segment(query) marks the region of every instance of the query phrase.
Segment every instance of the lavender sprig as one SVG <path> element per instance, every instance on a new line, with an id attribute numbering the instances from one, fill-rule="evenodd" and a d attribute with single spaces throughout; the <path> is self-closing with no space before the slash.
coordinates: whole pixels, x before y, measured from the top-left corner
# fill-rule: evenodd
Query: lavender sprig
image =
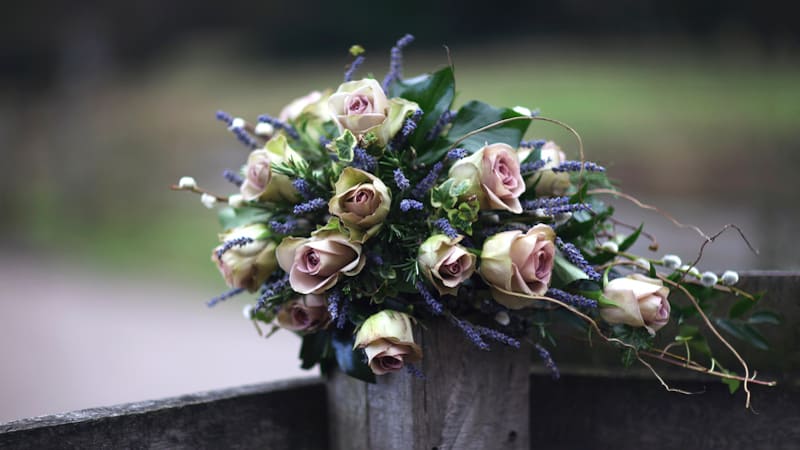
<path id="1" fill-rule="evenodd" d="M 224 242 L 222 246 L 216 251 L 216 255 L 217 259 L 221 259 L 224 253 L 236 247 L 240 247 L 254 242 L 254 239 L 249 237 L 239 237 Z"/>
<path id="2" fill-rule="evenodd" d="M 347 82 L 352 81 L 353 77 L 355 73 L 360 67 L 363 63 L 365 59 L 364 56 L 358 55 L 353 61 L 344 75 L 344 81 Z"/>
<path id="3" fill-rule="evenodd" d="M 336 323 L 336 328 L 343 329 L 346 323 L 346 320 L 349 308 L 349 298 L 341 295 L 341 300 L 339 303 L 340 308 Z"/>
<path id="4" fill-rule="evenodd" d="M 282 129 L 287 132 L 290 137 L 296 140 L 299 139 L 299 135 L 295 128 L 287 123 L 280 120 L 272 117 L 266 114 L 263 114 L 258 117 L 258 121 L 268 123 L 274 127 L 278 129 Z"/>
<path id="5" fill-rule="evenodd" d="M 348 305 L 347 302 L 343 297 L 340 289 L 335 289 L 330 292 L 327 299 L 328 305 L 328 311 L 331 317 L 331 320 L 336 322 L 336 327 L 340 329 L 344 328 Z"/>
<path id="6" fill-rule="evenodd" d="M 289 235 L 293 233 L 297 227 L 298 221 L 293 219 L 290 219 L 285 222 L 281 222 L 273 220 L 269 222 L 269 226 L 275 232 L 279 234 Z"/>
<path id="7" fill-rule="evenodd" d="M 239 188 L 244 182 L 243 177 L 237 173 L 229 169 L 225 169 L 223 172 L 223 176 L 226 180 L 235 185 Z"/>
<path id="8" fill-rule="evenodd" d="M 569 261 L 583 271 L 591 279 L 595 281 L 599 281 L 601 277 L 595 270 L 586 260 L 577 247 L 570 243 L 563 241 L 560 237 L 556 237 L 556 243 L 568 261 Z"/>
<path id="9" fill-rule="evenodd" d="M 556 288 L 549 288 L 545 295 L 565 303 L 569 305 L 581 308 L 597 308 L 598 304 L 596 300 L 590 299 L 580 295 L 572 294 Z"/>
<path id="10" fill-rule="evenodd" d="M 403 199 L 400 203 L 400 207 L 401 211 L 406 212 L 411 211 L 409 210 L 414 210 L 418 211 L 424 209 L 424 204 L 416 200 L 408 199 Z"/>
<path id="11" fill-rule="evenodd" d="M 446 235 L 450 238 L 454 239 L 458 237 L 458 232 L 447 219 L 443 218 L 439 218 L 432 223 L 438 228 Z"/>
<path id="12" fill-rule="evenodd" d="M 535 172 L 541 169 L 546 165 L 547 161 L 541 159 L 531 162 L 521 164 L 520 169 L 520 174 L 525 174 Z"/>
<path id="13" fill-rule="evenodd" d="M 390 145 L 391 149 L 398 149 L 403 147 L 406 143 L 411 134 L 413 134 L 417 127 L 418 123 L 422 116 L 423 112 L 422 110 L 416 110 L 410 117 L 406 118 L 401 129 L 393 139 Z"/>
<path id="14" fill-rule="evenodd" d="M 241 293 L 246 289 L 243 288 L 236 288 L 222 294 L 218 296 L 213 298 L 206 303 L 209 308 L 214 307 L 218 303 L 226 300 L 232 297 Z"/>
<path id="15" fill-rule="evenodd" d="M 490 348 L 488 344 L 482 339 L 480 333 L 474 328 L 472 324 L 464 320 L 459 319 L 453 316 L 451 320 L 457 327 L 461 329 L 470 341 L 476 346 L 482 350 L 488 351 Z"/>
<path id="16" fill-rule="evenodd" d="M 422 198 L 433 186 L 436 182 L 443 167 L 442 161 L 436 163 L 426 176 L 417 185 L 412 192 L 412 195 L 417 198 Z"/>
<path id="17" fill-rule="evenodd" d="M 434 296 L 427 290 L 422 281 L 418 281 L 416 284 L 416 288 L 425 301 L 428 307 L 434 315 L 440 315 L 444 312 L 444 308 L 442 304 L 438 302 Z"/>
<path id="18" fill-rule="evenodd" d="M 407 34 L 397 41 L 395 46 L 391 50 L 390 69 L 383 81 L 382 85 L 384 92 L 388 93 L 391 83 L 402 78 L 402 50 L 412 42 L 414 38 L 411 34 Z"/>
<path id="19" fill-rule="evenodd" d="M 455 113 L 447 109 L 438 119 L 436 123 L 432 129 L 426 134 L 426 140 L 431 141 L 437 138 L 448 124 L 452 122 L 455 117 Z"/>
<path id="20" fill-rule="evenodd" d="M 565 205 L 569 205 L 570 197 L 566 196 L 560 197 L 545 197 L 521 202 L 524 210 L 548 209 Z"/>
<path id="21" fill-rule="evenodd" d="M 568 172 L 580 171 L 583 167 L 583 170 L 591 172 L 605 172 L 605 168 L 596 164 L 597 163 L 586 161 L 582 163 L 579 161 L 565 161 L 556 167 L 552 168 L 553 172 Z"/>
<path id="22" fill-rule="evenodd" d="M 285 288 L 289 283 L 289 275 L 285 274 L 282 278 L 270 283 L 268 282 L 263 285 L 261 293 L 254 307 L 254 313 L 262 309 L 270 298 L 278 294 L 285 289 Z"/>
<path id="23" fill-rule="evenodd" d="M 476 331 L 481 335 L 505 344 L 516 348 L 520 348 L 521 344 L 519 340 L 491 328 L 480 326 L 475 326 Z"/>
<path id="24" fill-rule="evenodd" d="M 467 150 L 466 150 L 462 148 L 454 148 L 447 153 L 447 158 L 451 160 L 456 160 L 461 159 L 467 156 L 468 154 Z"/>
<path id="25" fill-rule="evenodd" d="M 301 178 L 298 178 L 292 181 L 293 186 L 303 198 L 307 200 L 312 198 L 313 194 L 311 191 L 311 187 L 306 180 Z"/>
<path id="26" fill-rule="evenodd" d="M 250 135 L 244 128 L 240 127 L 233 127 L 229 129 L 234 133 L 234 134 L 240 142 L 252 150 L 256 149 L 260 146 L 257 140 Z"/>
<path id="27" fill-rule="evenodd" d="M 560 374 L 559 370 L 547 349 L 537 343 L 535 346 L 539 354 L 545 365 L 551 372 L 552 378 L 556 380 L 560 378 Z"/>
<path id="28" fill-rule="evenodd" d="M 328 204 L 325 200 L 321 198 L 316 198 L 301 204 L 295 205 L 293 209 L 293 214 L 298 215 L 308 213 L 324 208 Z"/>
<path id="29" fill-rule="evenodd" d="M 524 140 L 520 142 L 520 147 L 523 148 L 527 148 L 536 149 L 540 148 L 544 146 L 546 142 L 546 140 L 542 139 L 537 139 L 539 140 L 524 141 Z"/>
<path id="30" fill-rule="evenodd" d="M 393 172 L 395 183 L 400 190 L 405 190 L 410 188 L 410 182 L 400 168 L 396 168 Z"/>
<path id="31" fill-rule="evenodd" d="M 354 148 L 354 157 L 351 165 L 356 168 L 369 172 L 374 172 L 377 166 L 377 162 L 376 158 L 368 154 L 365 149 L 358 147 Z"/>

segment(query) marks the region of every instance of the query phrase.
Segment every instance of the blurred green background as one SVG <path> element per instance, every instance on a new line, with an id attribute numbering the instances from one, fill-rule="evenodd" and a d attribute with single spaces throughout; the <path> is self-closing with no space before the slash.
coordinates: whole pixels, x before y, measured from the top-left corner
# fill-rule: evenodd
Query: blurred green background
<path id="1" fill-rule="evenodd" d="M 220 174 L 243 163 L 248 153 L 213 115 L 218 108 L 253 121 L 261 113 L 276 114 L 287 102 L 314 89 L 335 88 L 341 82 L 350 44 L 365 45 L 367 62 L 359 74 L 385 75 L 392 43 L 407 31 L 418 37 L 405 53 L 407 77 L 438 68 L 451 58 L 456 70 L 458 105 L 476 97 L 496 105 L 522 105 L 573 125 L 583 136 L 588 158 L 607 166 L 624 190 L 712 233 L 731 222 L 741 226 L 761 254 L 755 257 L 733 233 L 725 235 L 706 252 L 702 269 L 799 269 L 800 261 L 793 248 L 799 218 L 796 167 L 800 166 L 800 68 L 798 32 L 785 11 L 747 3 L 624 1 L 602 5 L 571 1 L 534 2 L 488 11 L 480 2 L 320 3 L 177 2 L 168 8 L 154 1 L 87 7 L 33 1 L 1 19 L 0 61 L 0 148 L 4 172 L 0 180 L 0 281 L 0 336 L 29 344 L 23 350 L 5 349 L 0 377 L 0 420 L 35 414 L 240 383 L 241 372 L 250 372 L 248 380 L 294 375 L 296 346 L 291 336 L 253 351 L 282 352 L 291 370 L 263 372 L 280 364 L 263 356 L 237 358 L 248 363 L 206 379 L 193 363 L 217 365 L 206 340 L 226 339 L 242 353 L 249 352 L 225 334 L 238 327 L 255 336 L 247 322 L 203 322 L 213 329 L 197 330 L 192 314 L 237 316 L 242 302 L 206 313 L 202 301 L 226 289 L 209 258 L 218 230 L 215 215 L 203 207 L 197 197 L 167 189 L 183 175 L 193 175 L 203 187 L 223 193 L 232 191 Z M 135 322 L 127 348 L 110 346 L 96 357 L 65 357 L 60 366 L 50 367 L 54 353 L 77 355 L 86 347 L 74 330 L 92 330 L 97 322 Z M 666 250 L 692 261 L 701 241 L 696 234 L 675 228 L 658 216 L 619 204 L 630 223 L 647 222 Z M 99 375 L 97 383 L 141 369 L 155 374 L 138 388 L 108 387 L 106 394 L 83 375 L 130 351 L 127 363 Z M 553 125 L 534 123 L 528 137 L 554 139 L 574 158 L 578 151 L 571 137 Z M 95 307 L 94 300 L 101 301 L 106 315 L 80 314 L 65 326 L 61 313 Z M 180 340 L 199 353 L 177 360 L 168 344 Z M 156 388 L 157 373 L 174 373 L 176 383 Z M 118 327 L 85 338 L 115 341 Z M 155 347 L 136 344 L 138 334 L 158 336 Z M 75 343 L 56 350 L 51 342 L 71 337 Z M 176 375 L 185 372 L 202 381 L 192 384 Z M 57 326 L 66 327 L 51 336 L 42 330 Z M 64 385 L 63 373 L 74 374 L 73 384 Z M 159 317 L 173 303 L 183 308 Z M 145 308 L 153 316 L 132 317 Z M 88 397 L 89 385 L 101 394 Z M 255 358 L 261 366 L 246 365 Z"/>

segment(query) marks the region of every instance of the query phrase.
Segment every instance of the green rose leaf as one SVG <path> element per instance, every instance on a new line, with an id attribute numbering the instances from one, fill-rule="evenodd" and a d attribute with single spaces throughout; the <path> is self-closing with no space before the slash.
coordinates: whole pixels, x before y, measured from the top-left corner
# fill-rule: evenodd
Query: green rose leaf
<path id="1" fill-rule="evenodd" d="M 450 142 L 454 142 L 463 136 L 475 130 L 504 119 L 524 116 L 508 108 L 497 108 L 479 101 L 471 101 L 460 108 L 454 120 L 448 135 Z M 530 123 L 528 120 L 518 120 L 500 125 L 470 137 L 458 145 L 473 152 L 478 150 L 487 144 L 502 142 L 514 148 L 518 147 Z"/>
<path id="2" fill-rule="evenodd" d="M 427 141 L 426 137 L 428 133 L 436 124 L 442 114 L 450 109 L 455 95 L 455 82 L 452 68 L 448 66 L 432 74 L 428 74 L 417 77 L 396 82 L 390 88 L 390 97 L 400 97 L 418 104 L 424 114 L 410 140 L 412 144 L 424 158 L 426 148 L 433 142 Z M 438 157 L 430 161 L 438 160 Z"/>
<path id="3" fill-rule="evenodd" d="M 316 332 L 318 333 L 307 334 L 303 338 L 299 356 L 301 360 L 301 368 L 307 370 L 311 368 L 322 360 L 328 352 L 330 338 L 328 333 L 324 332 Z"/>
<path id="4" fill-rule="evenodd" d="M 577 280 L 590 279 L 583 271 L 560 255 L 556 255 L 554 259 L 553 276 L 558 279 L 561 285 L 567 285 Z"/>

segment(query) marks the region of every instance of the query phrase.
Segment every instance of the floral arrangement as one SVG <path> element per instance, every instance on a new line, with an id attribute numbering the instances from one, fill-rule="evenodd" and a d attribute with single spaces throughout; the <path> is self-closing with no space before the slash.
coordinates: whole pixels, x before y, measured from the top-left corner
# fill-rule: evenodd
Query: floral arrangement
<path id="1" fill-rule="evenodd" d="M 484 351 L 495 345 L 518 347 L 529 341 L 557 377 L 558 371 L 547 348 L 555 343 L 550 324 L 569 320 L 583 336 L 596 335 L 620 348 L 624 364 L 658 360 L 719 377 L 735 391 L 742 383 L 771 383 L 756 379 L 742 359 L 742 376 L 722 367 L 712 354 L 704 329 L 739 356 L 716 328 L 759 345 L 764 340 L 752 325 L 778 321 L 773 313 L 751 310 L 759 297 L 736 288 L 737 273 L 700 273 L 693 262 L 685 266 L 675 254 L 645 259 L 628 251 L 640 237 L 650 237 L 641 227 L 627 225 L 615 218 L 613 209 L 602 201 L 603 196 L 619 196 L 638 202 L 612 186 L 602 166 L 585 160 L 580 136 L 565 124 L 522 107 L 500 108 L 472 100 L 454 110 L 455 85 L 452 66 L 407 80 L 402 77 L 402 50 L 414 39 L 408 34 L 393 47 L 389 72 L 381 82 L 373 78 L 353 79 L 364 59 L 360 46 L 350 49 L 354 58 L 336 91 L 315 91 L 288 104 L 277 117 L 262 114 L 255 124 L 220 111 L 216 116 L 251 151 L 240 171 L 225 170 L 224 176 L 239 189 L 228 197 L 210 194 L 187 176 L 172 188 L 200 193 L 206 207 L 218 206 L 223 232 L 211 258 L 232 290 L 208 302 L 210 306 L 246 291 L 256 296 L 244 310 L 248 320 L 294 331 L 302 336 L 301 366 L 308 369 L 319 363 L 324 371 L 336 365 L 346 373 L 364 380 L 402 369 L 424 377 L 416 365 L 426 350 L 415 343 L 413 328 L 441 317 L 463 332 L 465 339 Z M 569 129 L 577 140 L 576 159 L 570 160 L 554 141 L 523 139 L 532 122 L 545 122 Z M 739 296 L 728 317 L 711 317 L 711 297 L 721 291 Z M 670 344 L 660 349 L 656 343 L 663 332 Z M 658 250 L 654 239 L 649 250 Z"/>

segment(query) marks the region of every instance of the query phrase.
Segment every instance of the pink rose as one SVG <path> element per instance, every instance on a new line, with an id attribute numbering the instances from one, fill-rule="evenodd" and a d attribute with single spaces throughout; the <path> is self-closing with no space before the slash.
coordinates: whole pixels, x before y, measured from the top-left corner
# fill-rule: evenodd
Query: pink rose
<path id="1" fill-rule="evenodd" d="M 352 241 L 362 242 L 378 232 L 389 212 L 391 201 L 391 195 L 385 184 L 378 178 L 368 172 L 350 167 L 345 167 L 335 185 L 335 194 L 328 204 L 330 213 L 340 218 L 345 225 L 350 229 Z"/>
<path id="2" fill-rule="evenodd" d="M 240 188 L 240 192 L 244 200 L 249 201 L 261 200 L 266 201 L 288 200 L 292 201 L 299 197 L 289 178 L 285 175 L 271 172 L 271 164 L 291 160 L 300 162 L 303 158 L 288 145 L 285 136 L 276 136 L 268 141 L 263 149 L 254 150 L 250 154 L 244 170 L 244 181 Z"/>
<path id="3" fill-rule="evenodd" d="M 276 250 L 278 263 L 283 270 L 289 273 L 289 280 L 292 287 L 296 292 L 304 294 L 320 294 L 334 286 L 341 275 L 352 276 L 357 275 L 362 269 L 365 263 L 362 253 L 361 244 L 350 242 L 347 237 L 339 233 L 329 232 L 306 238 L 285 237 Z"/>
<path id="4" fill-rule="evenodd" d="M 518 197 L 525 191 L 525 184 L 521 176 L 519 161 L 516 151 L 505 143 L 496 143 L 484 147 L 472 155 L 462 159 L 452 166 L 450 170 L 450 177 L 459 180 L 468 180 L 481 187 L 477 193 L 482 209 L 493 209 L 506 210 L 518 214 L 523 211 Z"/>
<path id="5" fill-rule="evenodd" d="M 463 282 L 471 277 L 475 270 L 476 256 L 470 253 L 463 247 L 457 244 L 462 240 L 463 236 L 452 239 L 444 235 L 440 234 L 429 237 L 420 247 L 418 259 L 420 269 L 425 277 L 430 281 L 440 294 L 456 295 L 459 287 Z"/>
<path id="6" fill-rule="evenodd" d="M 480 259 L 481 263 L 480 273 L 492 290 L 493 299 L 511 309 L 519 309 L 530 306 L 535 302 L 529 296 L 543 295 L 547 291 L 551 278 L 555 254 L 555 232 L 548 225 L 538 224 L 530 229 L 524 234 L 520 231 L 509 231 L 496 234 L 485 241 Z"/>
<path id="7" fill-rule="evenodd" d="M 253 241 L 244 245 L 235 246 L 222 253 L 223 245 L 216 247 L 212 252 L 212 260 L 217 266 L 229 287 L 244 288 L 252 292 L 258 289 L 277 267 L 275 251 L 276 247 L 275 243 L 263 238 L 269 232 L 264 224 L 252 224 L 246 226 L 235 228 L 219 236 L 221 241 L 225 242 L 243 238 L 249 238 Z"/>
<path id="8" fill-rule="evenodd" d="M 370 369 L 377 375 L 381 375 L 402 369 L 406 363 L 418 362 L 422 357 L 422 352 L 420 348 L 414 341 L 411 320 L 407 314 L 391 310 L 382 310 L 368 318 L 359 329 L 356 336 L 354 347 L 364 349 L 367 356 Z"/>
<path id="9" fill-rule="evenodd" d="M 638 274 L 632 274 L 627 277 L 611 280 L 604 289 L 604 295 L 618 305 L 617 307 L 604 307 L 600 309 L 601 317 L 610 324 L 625 324 L 635 327 L 645 327 L 652 335 L 668 323 L 671 309 L 668 299 L 669 290 L 661 280 L 651 278 Z"/>
<path id="10" fill-rule="evenodd" d="M 296 99 L 291 102 L 282 109 L 278 117 L 279 120 L 285 122 L 294 120 L 306 111 L 312 110 L 316 113 L 318 109 L 327 113 L 325 109 L 318 107 L 324 99 L 323 93 L 319 91 L 313 91 L 302 97 Z"/>
<path id="11" fill-rule="evenodd" d="M 362 134 L 383 124 L 386 119 L 389 108 L 389 102 L 379 83 L 373 79 L 364 79 L 356 81 L 352 81 L 342 84 L 338 89 L 329 99 L 329 106 L 331 114 L 335 119 L 340 131 L 347 129 L 357 135 Z"/>
<path id="12" fill-rule="evenodd" d="M 277 315 L 278 324 L 283 328 L 295 331 L 311 332 L 324 327 L 330 322 L 330 316 L 327 307 L 327 303 L 324 296 L 311 294 L 289 301 L 283 305 Z"/>

